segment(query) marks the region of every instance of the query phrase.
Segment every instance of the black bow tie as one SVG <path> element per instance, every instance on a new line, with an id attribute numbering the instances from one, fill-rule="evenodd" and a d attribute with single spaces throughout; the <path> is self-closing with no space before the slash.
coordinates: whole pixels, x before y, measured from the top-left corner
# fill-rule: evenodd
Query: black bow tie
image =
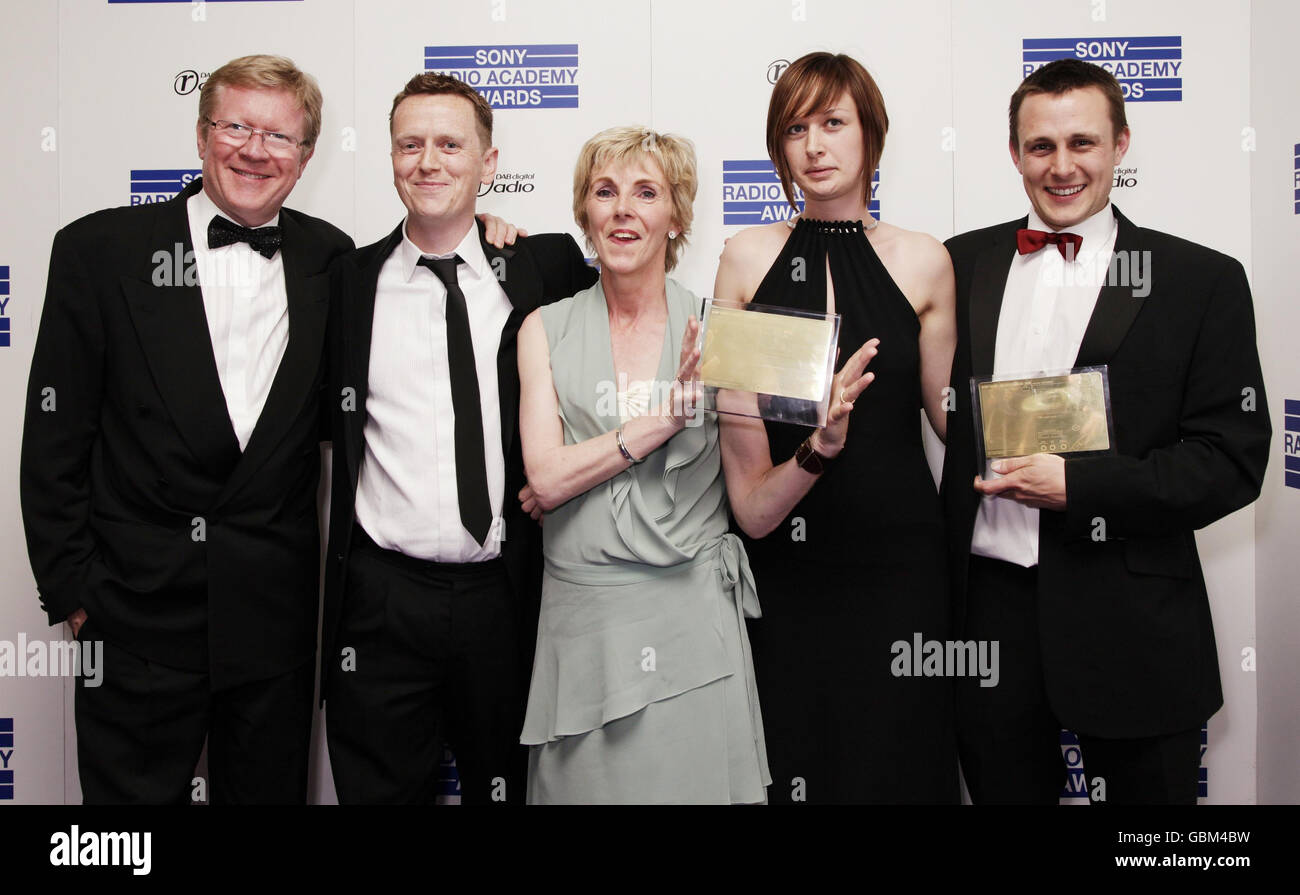
<path id="1" fill-rule="evenodd" d="M 272 258 L 282 244 L 282 232 L 280 226 L 270 226 L 253 229 L 241 226 L 217 214 L 209 223 L 207 236 L 209 249 L 215 249 L 240 242 L 245 243 L 268 259 Z"/>

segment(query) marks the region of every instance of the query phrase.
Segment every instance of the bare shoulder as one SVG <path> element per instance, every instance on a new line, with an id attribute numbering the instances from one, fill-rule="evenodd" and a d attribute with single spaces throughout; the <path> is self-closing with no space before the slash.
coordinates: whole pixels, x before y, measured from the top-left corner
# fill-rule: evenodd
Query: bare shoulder
<path id="1" fill-rule="evenodd" d="M 792 230 L 784 221 L 743 229 L 726 242 L 721 256 L 715 288 L 716 297 L 731 300 L 747 301 L 752 298 L 767 271 L 779 255 Z"/>
<path id="2" fill-rule="evenodd" d="M 927 310 L 936 288 L 952 276 L 951 262 L 947 249 L 935 237 L 922 232 L 909 230 L 883 222 L 870 234 L 871 244 L 892 278 L 919 314 Z"/>

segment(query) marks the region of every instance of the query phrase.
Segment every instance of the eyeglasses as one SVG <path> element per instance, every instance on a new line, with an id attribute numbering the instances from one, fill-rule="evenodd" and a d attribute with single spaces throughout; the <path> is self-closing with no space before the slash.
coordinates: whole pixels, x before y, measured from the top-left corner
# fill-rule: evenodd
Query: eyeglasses
<path id="1" fill-rule="evenodd" d="M 261 136 L 266 151 L 277 154 L 289 154 L 305 143 L 285 134 L 256 128 L 240 123 L 223 120 L 204 119 L 215 129 L 218 138 L 233 146 L 244 146 L 252 137 Z"/>

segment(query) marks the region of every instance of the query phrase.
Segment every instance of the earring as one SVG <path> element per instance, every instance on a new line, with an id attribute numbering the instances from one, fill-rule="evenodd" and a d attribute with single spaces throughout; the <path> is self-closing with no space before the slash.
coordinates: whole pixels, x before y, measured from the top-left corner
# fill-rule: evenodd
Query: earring
<path id="1" fill-rule="evenodd" d="M 677 236 L 677 232 L 675 231 L 670 230 L 668 234 L 669 238 L 674 240 Z"/>

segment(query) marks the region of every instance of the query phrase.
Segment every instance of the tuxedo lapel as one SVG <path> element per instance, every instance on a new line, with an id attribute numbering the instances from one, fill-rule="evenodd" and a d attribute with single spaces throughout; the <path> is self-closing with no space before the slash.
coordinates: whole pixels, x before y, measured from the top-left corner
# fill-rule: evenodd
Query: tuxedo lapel
<path id="1" fill-rule="evenodd" d="M 977 257 L 972 276 L 969 318 L 972 370 L 973 376 L 988 376 L 993 372 L 999 315 L 1011 264 L 1015 252 L 1014 231 L 1024 226 L 1027 218 L 996 231 L 993 240 Z"/>
<path id="2" fill-rule="evenodd" d="M 366 398 L 368 394 L 368 374 L 378 277 L 385 262 L 403 239 L 403 225 L 399 224 L 373 255 L 354 265 L 344 264 L 338 299 L 344 304 L 339 310 L 342 346 L 343 369 L 338 377 L 339 388 L 354 388 L 356 409 L 343 413 L 343 432 L 349 481 L 354 492 L 358 481 L 360 460 L 364 447 L 364 427 L 366 419 Z M 342 400 L 341 395 L 330 395 L 328 400 Z"/>
<path id="3" fill-rule="evenodd" d="M 239 460 L 240 451 L 218 375 L 201 289 L 193 275 L 193 246 L 185 202 L 199 187 L 197 182 L 160 207 L 153 233 L 144 247 L 153 266 L 148 280 L 126 275 L 119 280 L 133 325 L 156 387 L 180 435 L 200 464 L 217 476 L 225 477 Z M 133 270 L 141 270 L 132 259 L 125 259 Z M 186 272 L 196 282 L 185 286 Z M 168 277 L 161 276 L 165 265 Z"/>
<path id="4" fill-rule="evenodd" d="M 221 500 L 235 493 L 271 454 L 293 425 L 300 414 L 303 403 L 308 400 L 321 363 L 328 308 L 328 273 L 322 272 L 308 277 L 306 260 L 312 249 L 308 241 L 310 237 L 293 218 L 282 213 L 280 219 L 283 237 L 281 253 L 289 319 L 289 338 L 267 398 L 238 465 L 223 489 Z"/>
<path id="5" fill-rule="evenodd" d="M 1151 270 L 1141 251 L 1141 238 L 1137 228 L 1115 208 L 1118 230 L 1114 250 L 1116 256 L 1123 252 L 1129 263 L 1117 266 L 1112 262 L 1111 270 L 1128 270 L 1130 284 L 1111 284 L 1112 277 L 1108 275 L 1099 292 L 1097 301 L 1080 346 L 1074 366 L 1093 366 L 1107 363 L 1119 347 L 1144 303 L 1144 298 L 1135 295 L 1131 282 L 1135 271 L 1133 265 L 1142 264 L 1145 268 L 1141 272 L 1149 281 Z"/>
<path id="6" fill-rule="evenodd" d="M 511 457 L 511 446 L 516 433 L 519 402 L 519 384 L 516 351 L 517 333 L 525 317 L 540 304 L 543 296 L 543 286 L 540 275 L 527 255 L 508 248 L 498 249 L 483 239 L 483 224 L 478 222 L 481 245 L 491 268 L 513 307 L 502 333 L 497 358 L 497 370 L 503 456 Z"/>

